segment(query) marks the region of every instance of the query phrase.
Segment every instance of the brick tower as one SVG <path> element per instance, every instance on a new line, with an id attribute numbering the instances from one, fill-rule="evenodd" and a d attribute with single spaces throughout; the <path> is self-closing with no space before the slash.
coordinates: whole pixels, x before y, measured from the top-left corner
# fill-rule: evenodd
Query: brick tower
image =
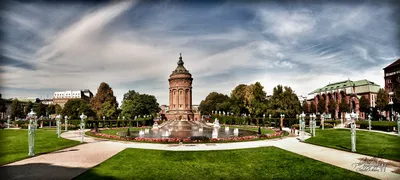
<path id="1" fill-rule="evenodd" d="M 171 73 L 169 80 L 169 111 L 166 115 L 168 120 L 194 120 L 194 114 L 192 110 L 192 83 L 193 79 L 191 74 L 189 72 L 184 66 L 184 63 L 180 54 L 177 68 Z"/>

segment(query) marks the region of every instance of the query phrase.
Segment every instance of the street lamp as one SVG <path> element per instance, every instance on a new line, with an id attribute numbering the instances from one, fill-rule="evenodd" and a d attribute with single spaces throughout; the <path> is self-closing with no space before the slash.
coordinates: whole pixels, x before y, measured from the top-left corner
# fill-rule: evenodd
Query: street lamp
<path id="1" fill-rule="evenodd" d="M 397 129 L 398 133 L 398 136 L 400 136 L 400 116 L 399 118 L 400 114 L 398 113 L 396 113 L 397 125 L 398 125 Z"/>
<path id="2" fill-rule="evenodd" d="M 306 114 L 305 116 L 304 112 L 302 112 L 300 122 L 300 128 L 299 126 L 300 130 L 300 139 L 303 143 L 304 140 L 305 128 L 305 118 Z"/>
<path id="3" fill-rule="evenodd" d="M 65 118 L 65 131 L 68 131 L 68 116 L 67 115 L 63 118 Z"/>
<path id="4" fill-rule="evenodd" d="M 57 122 L 56 121 L 57 127 L 57 132 L 58 138 L 60 138 L 61 126 L 61 115 L 58 115 L 56 116 Z"/>
<path id="5" fill-rule="evenodd" d="M 324 130 L 324 120 L 325 118 L 323 113 L 320 117 L 321 119 L 322 130 Z"/>
<path id="6" fill-rule="evenodd" d="M 372 117 L 370 113 L 368 116 L 368 120 L 369 128 L 367 129 L 371 130 L 371 119 Z"/>
<path id="7" fill-rule="evenodd" d="M 390 116 L 392 122 L 393 120 L 393 101 L 392 97 L 394 93 L 392 92 L 387 93 L 389 94 L 390 100 L 389 105 L 391 105 L 391 118 Z"/>
<path id="8" fill-rule="evenodd" d="M 28 137 L 29 151 L 28 155 L 30 156 L 34 156 L 34 152 L 35 138 L 36 131 L 37 119 L 36 114 L 32 109 L 30 113 L 28 113 L 29 119 L 28 133 Z"/>
<path id="9" fill-rule="evenodd" d="M 103 129 L 105 126 L 105 116 L 103 116 Z"/>
<path id="10" fill-rule="evenodd" d="M 10 127 L 10 115 L 6 116 L 8 117 L 7 122 L 7 126 L 9 130 Z"/>
<path id="11" fill-rule="evenodd" d="M 350 114 L 351 122 L 351 138 L 352 152 L 356 152 L 356 127 L 355 120 L 357 117 L 357 116 L 354 112 L 354 111 Z"/>
<path id="12" fill-rule="evenodd" d="M 84 130 L 85 126 L 84 128 L 85 124 L 84 119 L 88 116 L 84 115 L 83 111 L 81 117 L 80 115 L 81 121 L 80 125 L 81 133 L 81 143 L 83 143 L 84 135 Z"/>
<path id="13" fill-rule="evenodd" d="M 280 129 L 282 132 L 283 124 L 283 120 L 285 116 L 286 115 L 282 114 L 279 116 L 281 117 L 280 122 L 281 120 L 280 125 Z"/>

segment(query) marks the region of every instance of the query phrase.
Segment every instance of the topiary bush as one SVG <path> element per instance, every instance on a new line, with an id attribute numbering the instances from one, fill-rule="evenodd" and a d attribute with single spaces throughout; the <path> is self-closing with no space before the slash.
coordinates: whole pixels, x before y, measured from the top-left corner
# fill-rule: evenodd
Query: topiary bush
<path id="1" fill-rule="evenodd" d="M 324 128 L 333 128 L 333 124 L 328 123 L 324 123 Z M 319 127 L 322 129 L 322 126 Z"/>
<path id="2" fill-rule="evenodd" d="M 290 127 L 293 129 L 294 127 L 295 129 L 299 129 L 299 124 L 294 124 Z"/>
<path id="3" fill-rule="evenodd" d="M 371 126 L 372 130 L 377 130 L 390 132 L 393 131 L 393 127 L 397 127 L 397 122 L 395 121 L 371 121 Z M 368 121 L 357 121 L 356 124 L 360 125 L 360 129 L 368 129 L 369 125 Z"/>

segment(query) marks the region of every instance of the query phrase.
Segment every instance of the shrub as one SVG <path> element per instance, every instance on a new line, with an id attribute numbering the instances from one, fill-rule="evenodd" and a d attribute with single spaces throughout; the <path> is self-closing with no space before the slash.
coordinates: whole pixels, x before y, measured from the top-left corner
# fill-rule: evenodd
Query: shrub
<path id="1" fill-rule="evenodd" d="M 190 139 L 192 141 L 209 141 L 210 139 L 206 136 L 191 136 Z"/>
<path id="2" fill-rule="evenodd" d="M 299 129 L 299 124 L 294 124 L 290 127 L 293 129 L 294 128 Z"/>
<path id="3" fill-rule="evenodd" d="M 372 130 L 377 130 L 391 132 L 389 131 L 393 131 L 393 127 L 397 127 L 397 122 L 395 121 L 371 121 L 371 126 Z M 368 121 L 357 121 L 356 124 L 360 125 L 360 129 L 368 129 L 369 126 Z"/>
<path id="4" fill-rule="evenodd" d="M 324 128 L 333 128 L 333 124 L 329 123 L 324 123 Z M 322 126 L 319 127 L 322 128 Z"/>

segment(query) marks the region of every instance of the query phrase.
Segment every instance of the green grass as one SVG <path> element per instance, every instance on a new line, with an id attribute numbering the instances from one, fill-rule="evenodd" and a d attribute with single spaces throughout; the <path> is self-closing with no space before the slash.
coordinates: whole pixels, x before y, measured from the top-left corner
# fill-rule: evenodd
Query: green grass
<path id="1" fill-rule="evenodd" d="M 356 131 L 356 149 L 357 153 L 378 157 L 400 161 L 400 137 L 396 136 L 373 132 L 363 131 Z M 346 151 L 351 151 L 351 134 L 350 130 L 346 129 L 326 129 L 324 130 L 316 129 L 316 137 L 309 138 L 305 142 L 312 144 L 333 148 Z"/>
<path id="2" fill-rule="evenodd" d="M 1 146 L 0 157 L 0 165 L 3 165 L 12 162 L 27 158 L 28 157 L 28 130 L 9 130 L 5 129 L 0 131 L 0 142 Z M 35 152 L 34 150 L 35 155 L 46 153 L 62 149 L 80 144 L 80 142 L 65 139 L 57 137 L 56 130 L 46 129 L 38 129 L 36 133 L 35 140 Z"/>
<path id="3" fill-rule="evenodd" d="M 217 151 L 167 151 L 155 150 L 133 149 L 126 149 L 95 167 L 89 170 L 74 179 L 122 179 L 120 180 L 130 179 L 202 179 L 285 179 L 372 179 L 372 178 L 347 170 L 302 156 L 274 147 L 259 148 L 235 150 Z"/>
<path id="4" fill-rule="evenodd" d="M 101 133 L 106 134 L 112 135 L 116 135 L 117 132 L 127 132 L 127 129 L 129 128 L 121 128 L 119 129 L 105 129 L 100 131 Z M 138 131 L 145 128 L 140 128 L 132 127 L 128 129 L 132 132 L 134 131 Z"/>
<path id="5" fill-rule="evenodd" d="M 258 132 L 258 128 L 254 127 L 250 127 L 240 126 L 239 127 L 235 126 L 228 126 L 231 128 L 237 128 L 239 129 L 253 131 Z M 271 134 L 275 133 L 275 131 L 270 129 L 262 128 L 261 129 L 261 133 L 264 134 Z"/>

